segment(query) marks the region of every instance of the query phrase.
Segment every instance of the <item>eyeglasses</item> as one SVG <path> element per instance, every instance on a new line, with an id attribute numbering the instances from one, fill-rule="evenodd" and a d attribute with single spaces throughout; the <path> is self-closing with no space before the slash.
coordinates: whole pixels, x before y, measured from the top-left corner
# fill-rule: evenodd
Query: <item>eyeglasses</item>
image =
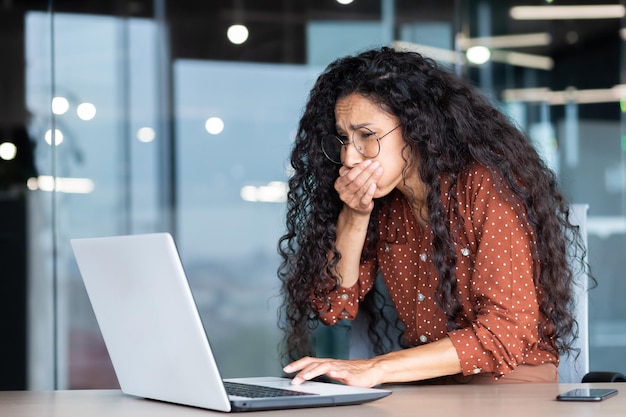
<path id="1" fill-rule="evenodd" d="M 364 157 L 369 159 L 377 157 L 380 152 L 380 140 L 401 126 L 399 124 L 390 131 L 380 137 L 367 127 L 360 127 L 354 130 L 352 134 L 352 140 L 348 141 L 346 136 L 327 135 L 322 139 L 321 144 L 322 150 L 325 156 L 331 161 L 337 164 L 342 164 L 342 154 L 345 150 L 348 144 L 352 143 L 357 151 Z"/>

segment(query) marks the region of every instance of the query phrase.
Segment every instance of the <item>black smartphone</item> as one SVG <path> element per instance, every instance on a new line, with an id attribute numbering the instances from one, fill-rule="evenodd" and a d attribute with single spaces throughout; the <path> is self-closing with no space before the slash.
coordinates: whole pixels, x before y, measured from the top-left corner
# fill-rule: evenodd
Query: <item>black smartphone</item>
<path id="1" fill-rule="evenodd" d="M 584 388 L 578 388 L 580 389 L 575 389 L 559 394 L 556 398 L 560 401 L 600 401 L 607 398 L 614 396 L 618 393 L 618 389 Z"/>

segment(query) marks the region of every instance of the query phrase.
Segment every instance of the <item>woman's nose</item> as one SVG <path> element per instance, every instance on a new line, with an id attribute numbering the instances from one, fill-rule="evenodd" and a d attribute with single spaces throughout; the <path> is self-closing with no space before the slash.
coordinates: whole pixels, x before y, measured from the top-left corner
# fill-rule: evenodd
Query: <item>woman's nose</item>
<path id="1" fill-rule="evenodd" d="M 342 159 L 343 165 L 349 168 L 353 167 L 357 164 L 363 161 L 364 157 L 356 148 L 353 142 L 350 142 L 343 146 L 342 153 Z"/>

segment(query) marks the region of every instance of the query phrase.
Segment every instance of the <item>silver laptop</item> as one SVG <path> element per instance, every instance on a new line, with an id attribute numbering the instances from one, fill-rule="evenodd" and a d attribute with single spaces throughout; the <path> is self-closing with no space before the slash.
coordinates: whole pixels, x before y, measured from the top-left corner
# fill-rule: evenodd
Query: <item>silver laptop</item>
<path id="1" fill-rule="evenodd" d="M 71 243 L 78 266 L 122 391 L 130 395 L 226 412 L 233 411 L 256 410 L 354 404 L 376 400 L 391 394 L 389 390 L 372 388 L 366 389 L 330 383 L 309 382 L 293 387 L 288 378 L 271 377 L 240 378 L 223 380 L 213 355 L 174 242 L 169 233 L 73 239 Z M 251 385 L 273 392 L 262 394 L 228 394 L 226 390 L 247 388 Z"/>

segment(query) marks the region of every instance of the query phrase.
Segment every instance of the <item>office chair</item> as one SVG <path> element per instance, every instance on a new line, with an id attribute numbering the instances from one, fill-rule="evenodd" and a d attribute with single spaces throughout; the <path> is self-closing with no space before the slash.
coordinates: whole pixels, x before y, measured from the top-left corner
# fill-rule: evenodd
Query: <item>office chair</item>
<path id="1" fill-rule="evenodd" d="M 578 337 L 573 346 L 578 352 L 578 355 L 565 355 L 561 357 L 561 361 L 559 367 L 559 382 L 567 383 L 582 382 L 626 382 L 626 377 L 622 374 L 618 372 L 608 371 L 589 371 L 589 342 L 588 297 L 588 277 L 584 272 L 575 267 L 575 280 L 577 284 L 574 287 L 574 296 L 577 301 L 575 309 L 575 318 L 578 324 Z M 587 233 L 587 214 L 589 207 L 587 204 L 573 204 L 570 206 L 571 212 L 571 220 L 573 224 L 578 225 L 585 251 L 586 252 L 588 244 Z"/>
<path id="2" fill-rule="evenodd" d="M 607 371 L 592 371 L 583 376 L 581 382 L 585 383 L 598 382 L 626 382 L 626 376 L 621 373 L 617 372 Z"/>
<path id="3" fill-rule="evenodd" d="M 588 298 L 588 277 L 586 273 L 576 266 L 574 269 L 574 298 L 576 301 L 574 316 L 578 325 L 578 338 L 574 341 L 573 352 L 568 355 L 562 355 L 559 367 L 559 382 L 566 383 L 572 383 L 581 381 L 585 375 L 590 372 L 589 365 Z M 587 213 L 590 206 L 586 204 L 573 204 L 569 207 L 571 216 L 570 220 L 573 224 L 578 226 L 585 252 L 586 254 L 588 245 L 587 230 Z"/>

